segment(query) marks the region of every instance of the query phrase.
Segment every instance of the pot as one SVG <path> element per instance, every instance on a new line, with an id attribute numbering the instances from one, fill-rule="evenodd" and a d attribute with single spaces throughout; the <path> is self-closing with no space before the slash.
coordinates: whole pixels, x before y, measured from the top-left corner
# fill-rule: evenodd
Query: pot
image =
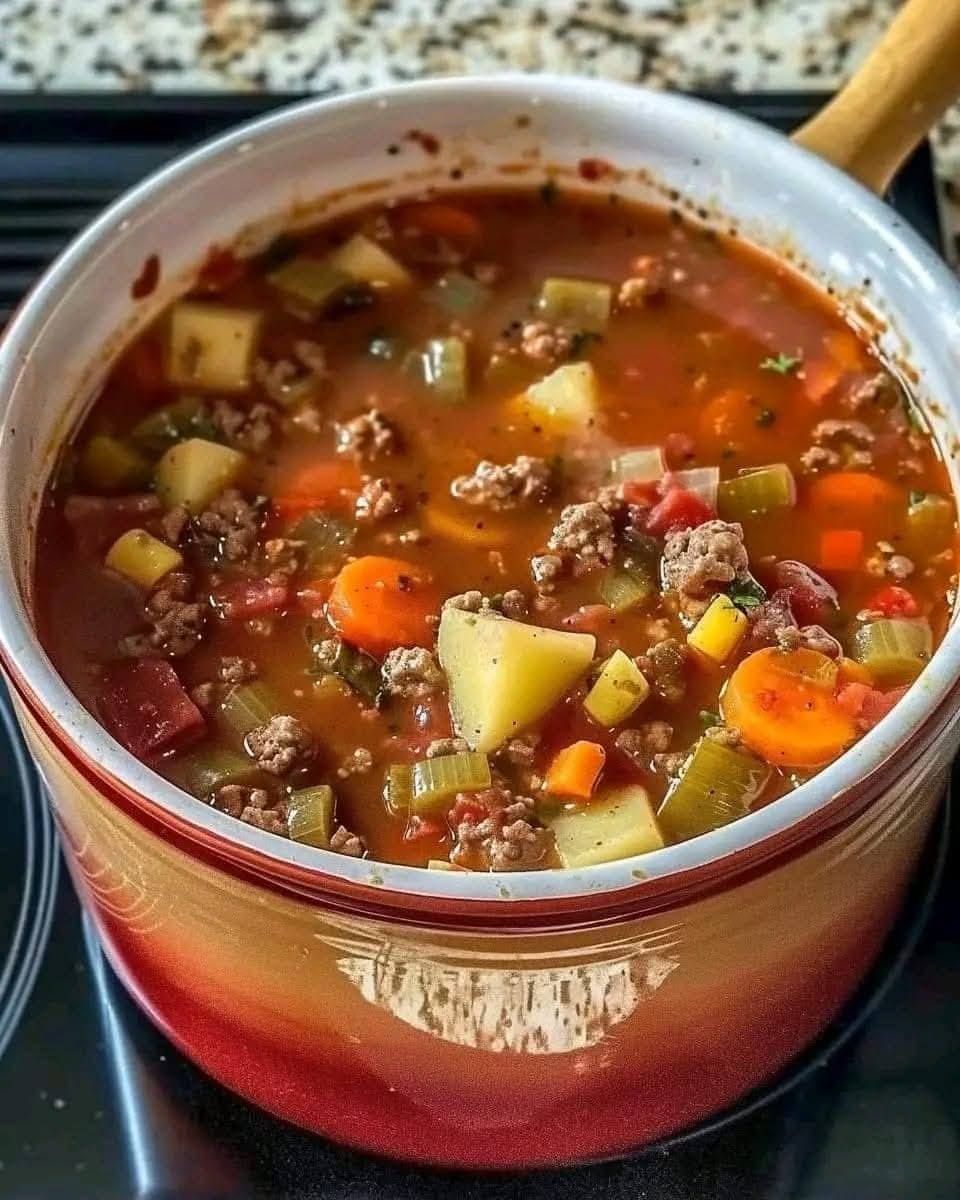
<path id="1" fill-rule="evenodd" d="M 280 226 L 426 187 L 537 186 L 547 173 L 573 179 L 585 157 L 612 162 L 623 197 L 678 205 L 788 258 L 851 306 L 911 383 L 960 487 L 952 446 L 960 433 L 960 288 L 941 262 L 880 200 L 837 168 L 748 120 L 695 100 L 585 79 L 508 76 L 426 82 L 298 105 L 230 133 L 167 167 L 113 205 L 52 266 L 22 307 L 0 347 L 0 522 L 0 652 L 23 729 L 49 791 L 70 870 L 112 965 L 145 1012 L 192 1060 L 224 1084 L 281 1117 L 351 1145 L 418 1162 L 475 1167 L 557 1164 L 621 1153 L 680 1129 L 729 1103 L 772 1075 L 828 1024 L 871 964 L 893 919 L 932 820 L 957 740 L 960 633 L 954 624 L 918 682 L 891 715 L 842 758 L 787 797 L 719 831 L 636 859 L 586 869 L 500 876 L 433 872 L 351 859 L 287 842 L 225 816 L 180 792 L 116 744 L 66 689 L 36 638 L 31 617 L 32 536 L 42 489 L 63 439 L 93 397 L 118 350 L 184 288 L 212 244 L 260 245 Z M 140 299 L 143 265 L 158 255 L 159 284 Z M 823 123 L 806 133 L 813 144 L 830 136 Z"/>

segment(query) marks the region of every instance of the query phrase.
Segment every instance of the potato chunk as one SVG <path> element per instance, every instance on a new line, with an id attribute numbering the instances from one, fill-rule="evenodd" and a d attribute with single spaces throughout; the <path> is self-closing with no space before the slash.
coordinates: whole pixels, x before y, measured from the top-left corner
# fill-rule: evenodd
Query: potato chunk
<path id="1" fill-rule="evenodd" d="M 475 751 L 488 752 L 544 715 L 588 668 L 595 651 L 595 636 L 538 627 L 507 619 L 491 612 L 474 614 L 446 607 L 441 616 L 438 643 L 439 659 L 448 679 L 451 711 L 455 730 Z"/>
<path id="2" fill-rule="evenodd" d="M 564 867 L 573 868 L 608 862 L 661 848 L 664 844 L 646 789 L 640 786 L 633 785 L 606 792 L 591 803 L 575 809 L 567 809 L 543 821 L 554 833 L 557 849 Z"/>
<path id="3" fill-rule="evenodd" d="M 172 307 L 167 375 L 170 382 L 182 386 L 214 391 L 239 392 L 249 388 L 252 365 L 262 316 L 258 311 L 227 307 L 219 304 L 188 301 L 181 301 Z"/>
<path id="4" fill-rule="evenodd" d="M 105 565 L 146 590 L 151 590 L 166 574 L 183 566 L 183 558 L 179 551 L 141 529 L 132 529 L 121 535 L 110 548 L 105 559 Z"/>
<path id="5" fill-rule="evenodd" d="M 545 378 L 529 387 L 523 395 L 521 403 L 526 410 L 551 425 L 562 427 L 585 425 L 596 418 L 598 406 L 598 393 L 596 377 L 592 366 L 586 362 L 576 362 L 560 366 Z"/>
<path id="6" fill-rule="evenodd" d="M 411 287 L 413 280 L 410 272 L 395 258 L 375 242 L 362 234 L 356 234 L 329 255 L 327 261 L 333 267 L 345 273 L 354 280 L 385 289 L 401 290 Z"/>
<path id="7" fill-rule="evenodd" d="M 199 438 L 192 438 L 172 446 L 157 463 L 154 475 L 157 494 L 166 508 L 183 505 L 194 514 L 202 511 L 220 493 L 235 482 L 246 464 L 246 455 L 231 448 Z"/>

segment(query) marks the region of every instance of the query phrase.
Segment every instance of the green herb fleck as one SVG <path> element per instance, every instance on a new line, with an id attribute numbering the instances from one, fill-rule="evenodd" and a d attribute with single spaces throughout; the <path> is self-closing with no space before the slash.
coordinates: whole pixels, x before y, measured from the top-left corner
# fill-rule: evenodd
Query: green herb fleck
<path id="1" fill-rule="evenodd" d="M 760 363 L 760 369 L 770 371 L 782 375 L 788 375 L 794 372 L 803 361 L 801 355 L 793 356 L 781 353 L 773 357 L 768 357 Z"/>
<path id="2" fill-rule="evenodd" d="M 699 721 L 703 728 L 707 728 L 716 727 L 722 725 L 723 721 L 719 713 L 705 709 L 701 709 L 698 714 Z"/>
<path id="3" fill-rule="evenodd" d="M 764 407 L 759 410 L 756 416 L 755 421 L 756 425 L 762 428 L 766 428 L 772 426 L 775 422 L 777 418 L 776 412 L 770 408 Z"/>
<path id="4" fill-rule="evenodd" d="M 766 593 L 763 587 L 751 577 L 735 581 L 731 586 L 728 595 L 733 604 L 742 610 L 748 611 L 757 607 L 766 599 Z"/>
<path id="5" fill-rule="evenodd" d="M 559 194 L 559 189 L 555 180 L 551 179 L 547 179 L 539 188 L 539 194 L 543 203 L 547 205 L 552 205 L 557 201 Z"/>

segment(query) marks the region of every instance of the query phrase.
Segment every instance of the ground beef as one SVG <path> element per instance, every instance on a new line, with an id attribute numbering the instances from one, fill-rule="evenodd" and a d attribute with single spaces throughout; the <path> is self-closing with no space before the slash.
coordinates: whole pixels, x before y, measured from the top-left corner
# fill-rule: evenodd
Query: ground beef
<path id="1" fill-rule="evenodd" d="M 527 768 L 532 767 L 535 761 L 540 739 L 540 734 L 534 732 L 512 737 L 506 742 L 498 753 L 498 758 L 501 758 L 513 766 Z"/>
<path id="2" fill-rule="evenodd" d="M 490 870 L 496 872 L 534 870 L 548 865 L 547 858 L 553 848 L 553 834 L 546 829 L 534 826 L 525 820 L 519 819 L 501 828 L 498 835 L 491 838 L 487 850 Z"/>
<path id="3" fill-rule="evenodd" d="M 159 522 L 159 529 L 162 539 L 172 546 L 178 546 L 190 522 L 190 514 L 184 505 L 176 505 L 162 516 Z"/>
<path id="4" fill-rule="evenodd" d="M 551 554 L 540 554 L 532 557 L 530 561 L 531 574 L 539 591 L 546 592 L 553 590 L 557 579 L 563 574 L 564 565 L 563 560 L 559 555 Z"/>
<path id="5" fill-rule="evenodd" d="M 206 681 L 192 688 L 189 694 L 191 699 L 198 708 L 205 712 L 211 709 L 217 698 L 218 691 L 217 686 L 213 681 Z"/>
<path id="6" fill-rule="evenodd" d="M 378 478 L 370 480 L 364 484 L 356 500 L 355 515 L 358 520 L 380 521 L 388 518 L 402 511 L 404 504 L 402 485 L 392 483 L 388 478 Z"/>
<path id="7" fill-rule="evenodd" d="M 566 557 L 575 557 L 585 564 L 609 564 L 613 559 L 615 550 L 614 527 L 610 517 L 595 500 L 566 506 L 561 512 L 556 525 L 548 541 L 548 548 Z"/>
<path id="8" fill-rule="evenodd" d="M 219 399 L 214 403 L 211 414 L 213 422 L 227 443 L 233 447 L 254 454 L 261 454 L 272 440 L 275 430 L 275 412 L 270 406 L 257 402 L 248 409 L 242 409 L 223 399 Z"/>
<path id="9" fill-rule="evenodd" d="M 525 595 L 518 589 L 510 589 L 501 595 L 490 598 L 483 595 L 479 590 L 474 589 L 467 592 L 451 596 L 444 601 L 443 607 L 474 613 L 485 611 L 499 612 L 505 617 L 516 620 L 522 620 L 528 614 L 528 605 Z"/>
<path id="10" fill-rule="evenodd" d="M 255 679 L 259 673 L 256 663 L 249 659 L 237 656 L 223 656 L 220 661 L 218 669 L 218 677 L 223 683 L 231 685 L 246 683 Z"/>
<path id="11" fill-rule="evenodd" d="M 709 726 L 703 733 L 707 738 L 731 749 L 738 749 L 742 742 L 742 736 L 739 730 L 722 724 Z"/>
<path id="12" fill-rule="evenodd" d="M 523 592 L 518 589 L 508 589 L 500 599 L 499 609 L 505 617 L 515 620 L 523 620 L 528 614 L 528 605 L 526 597 Z"/>
<path id="13" fill-rule="evenodd" d="M 654 754 L 662 754 L 669 750 L 673 735 L 673 727 L 666 722 L 657 720 L 646 723 L 636 728 L 624 730 L 616 738 L 615 745 L 633 764 L 642 769 L 647 768 Z"/>
<path id="14" fill-rule="evenodd" d="M 268 539 L 263 546 L 263 559 L 271 580 L 287 579 L 300 569 L 300 559 L 306 544 L 300 540 L 280 537 Z"/>
<path id="15" fill-rule="evenodd" d="M 692 529 L 680 530 L 667 535 L 662 560 L 662 571 L 666 590 L 677 592 L 688 615 L 693 615 L 692 607 L 684 603 L 685 599 L 704 600 L 717 590 L 717 585 L 726 585 L 747 574 L 749 563 L 743 540 L 743 530 L 741 524 L 712 520 Z"/>
<path id="16" fill-rule="evenodd" d="M 382 667 L 383 689 L 386 694 L 405 699 L 424 699 L 442 690 L 445 683 L 445 677 L 434 656 L 429 650 L 421 647 L 401 648 L 390 651 L 385 658 Z"/>
<path id="17" fill-rule="evenodd" d="M 145 615 L 151 627 L 147 632 L 125 636 L 120 643 L 120 653 L 129 657 L 141 657 L 155 655 L 181 657 L 191 652 L 200 641 L 208 609 L 193 599 L 193 579 L 188 573 L 175 572 L 166 576 L 145 602 Z"/>
<path id="18" fill-rule="evenodd" d="M 450 857 L 453 863 L 494 871 L 508 871 L 541 869 L 551 865 L 554 848 L 552 832 L 536 825 L 533 820 L 534 803 L 530 797 L 513 795 L 507 788 L 494 787 L 475 793 L 460 793 L 455 804 L 463 802 L 486 810 L 486 815 L 478 820 L 473 813 L 458 823 L 456 828 L 457 844 Z"/>
<path id="19" fill-rule="evenodd" d="M 245 807 L 240 815 L 240 820 L 259 829 L 281 836 L 286 836 L 288 832 L 286 817 L 287 813 L 287 805 L 285 800 L 280 800 L 267 807 L 262 808 L 255 804 L 251 804 Z"/>
<path id="20" fill-rule="evenodd" d="M 249 807 L 264 810 L 270 806 L 270 794 L 264 789 L 232 784 L 228 784 L 216 789 L 212 797 L 212 806 L 234 817 L 239 818 L 245 809 Z"/>
<path id="21" fill-rule="evenodd" d="M 528 321 L 523 324 L 520 333 L 520 351 L 524 357 L 538 364 L 550 365 L 562 359 L 568 358 L 572 350 L 573 342 L 571 332 L 561 327 L 553 326 L 543 321 Z"/>
<path id="22" fill-rule="evenodd" d="M 446 599 L 443 604 L 443 608 L 449 608 L 472 613 L 479 613 L 486 603 L 485 597 L 479 590 L 473 589 L 466 592 L 454 595 Z"/>
<path id="23" fill-rule="evenodd" d="M 790 651 L 802 648 L 817 651 L 831 658 L 840 658 L 843 652 L 840 643 L 820 625 L 810 625 L 800 628 L 793 626 L 784 626 L 776 631 L 776 643 L 780 649 Z"/>
<path id="24" fill-rule="evenodd" d="M 636 660 L 637 664 L 655 693 L 669 703 L 677 703 L 683 699 L 686 691 L 686 665 L 688 654 L 686 646 L 672 637 L 651 646 L 645 653 Z"/>
<path id="25" fill-rule="evenodd" d="M 369 773 L 373 766 L 373 755 L 367 748 L 358 747 L 343 761 L 337 770 L 337 776 L 342 779 L 357 775 Z"/>
<path id="26" fill-rule="evenodd" d="M 458 737 L 451 737 L 432 740 L 426 748 L 426 757 L 430 759 L 436 757 L 447 756 L 468 751 L 469 747 L 465 739 Z"/>
<path id="27" fill-rule="evenodd" d="M 841 402 L 845 408 L 852 412 L 860 412 L 872 407 L 884 410 L 892 408 L 899 402 L 900 392 L 896 381 L 887 373 L 881 371 L 853 385 L 844 395 Z"/>
<path id="28" fill-rule="evenodd" d="M 353 833 L 343 826 L 339 825 L 330 838 L 329 850 L 351 857 L 360 858 L 365 854 L 366 848 L 363 839 L 358 835 Z"/>
<path id="29" fill-rule="evenodd" d="M 864 422 L 856 420 L 825 419 L 817 423 L 812 434 L 814 442 L 818 445 L 839 446 L 847 444 L 863 448 L 871 446 L 875 440 L 875 435 Z"/>
<path id="30" fill-rule="evenodd" d="M 312 375 L 319 379 L 327 378 L 330 373 L 324 348 L 320 343 L 309 339 L 297 339 L 293 346 L 293 352 L 298 361 L 310 371 Z"/>
<path id="31" fill-rule="evenodd" d="M 631 276 L 620 285 L 617 296 L 617 305 L 622 308 L 642 307 L 651 299 L 663 293 L 665 282 L 665 272 L 663 263 L 653 256 L 643 255 L 634 259 L 631 265 Z"/>
<path id="32" fill-rule="evenodd" d="M 392 453 L 396 449 L 398 440 L 394 427 L 377 408 L 373 408 L 344 423 L 336 423 L 337 452 L 345 454 L 349 454 L 359 459 L 371 459 Z"/>
<path id="33" fill-rule="evenodd" d="M 293 404 L 310 398 L 314 395 L 316 387 L 316 379 L 301 365 L 285 357 L 271 363 L 259 358 L 255 363 L 253 371 L 254 378 L 272 402 L 282 408 L 288 408 Z"/>
<path id="34" fill-rule="evenodd" d="M 915 564 L 907 556 L 900 554 L 894 554 L 887 560 L 886 567 L 886 574 L 899 582 L 903 582 L 913 574 L 915 570 Z"/>
<path id="35" fill-rule="evenodd" d="M 257 727 L 248 733 L 246 740 L 247 750 L 256 761 L 260 769 L 270 774 L 279 776 L 287 774 L 297 765 L 301 765 L 314 755 L 315 746 L 312 734 L 300 720 L 290 715 L 278 715 L 271 718 L 265 725 Z"/>
<path id="36" fill-rule="evenodd" d="M 674 778 L 678 776 L 688 756 L 688 752 L 680 751 L 681 752 L 659 753 L 654 755 L 650 764 L 655 772 L 668 778 Z"/>
<path id="37" fill-rule="evenodd" d="M 896 552 L 895 548 L 890 542 L 877 542 L 877 552 L 869 557 L 865 565 L 868 572 L 876 576 L 887 576 L 899 583 L 903 582 L 913 574 L 916 568 L 914 562 L 906 556 Z"/>
<path id="38" fill-rule="evenodd" d="M 743 644 L 744 653 L 750 653 L 761 648 L 774 645 L 783 645 L 782 636 L 791 637 L 790 630 L 797 630 L 797 623 L 790 606 L 790 593 L 785 590 L 779 590 L 765 601 L 748 612 L 751 625 Z"/>
<path id="39" fill-rule="evenodd" d="M 800 454 L 800 463 L 803 470 L 807 473 L 812 474 L 822 471 L 835 469 L 841 465 L 841 457 L 837 451 L 821 446 L 814 446 Z"/>
<path id="40" fill-rule="evenodd" d="M 203 512 L 196 519 L 193 526 L 195 540 L 199 546 L 217 560 L 232 563 L 246 562 L 253 554 L 257 546 L 262 519 L 261 507 L 247 501 L 237 489 L 228 489 Z"/>
<path id="41" fill-rule="evenodd" d="M 512 463 L 499 465 L 487 460 L 480 461 L 471 475 L 460 475 L 451 482 L 450 490 L 454 498 L 472 505 L 487 507 L 494 511 L 502 511 L 539 500 L 548 490 L 551 479 L 551 469 L 544 459 L 519 454 Z"/>

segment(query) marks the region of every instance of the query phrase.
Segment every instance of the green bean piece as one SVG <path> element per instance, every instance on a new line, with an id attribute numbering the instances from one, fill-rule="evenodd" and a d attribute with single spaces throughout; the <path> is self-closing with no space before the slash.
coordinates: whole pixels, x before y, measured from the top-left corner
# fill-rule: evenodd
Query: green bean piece
<path id="1" fill-rule="evenodd" d="M 380 665 L 374 658 L 342 639 L 336 639 L 337 645 L 336 652 L 331 661 L 318 662 L 318 669 L 321 674 L 335 675 L 347 683 L 350 688 L 368 701 L 375 702 L 382 688 L 382 673 Z M 313 649 L 315 656 L 320 657 L 319 645 Z"/>

